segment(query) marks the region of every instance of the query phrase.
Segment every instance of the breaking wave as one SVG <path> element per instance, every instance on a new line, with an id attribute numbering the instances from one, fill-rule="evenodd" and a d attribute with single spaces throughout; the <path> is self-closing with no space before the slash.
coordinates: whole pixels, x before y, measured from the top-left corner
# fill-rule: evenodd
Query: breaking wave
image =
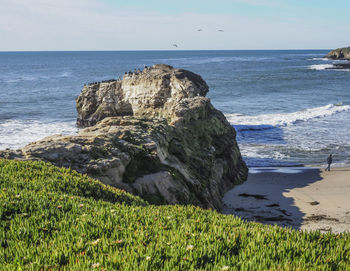
<path id="1" fill-rule="evenodd" d="M 312 65 L 308 66 L 308 69 L 313 70 L 321 70 L 332 69 L 336 67 L 332 64 L 314 64 L 316 65 Z"/>
<path id="2" fill-rule="evenodd" d="M 229 122 L 240 130 L 257 130 L 270 129 L 274 126 L 284 126 L 292 124 L 298 122 L 302 121 L 306 121 L 317 118 L 329 116 L 337 113 L 350 110 L 350 105 L 334 104 L 330 104 L 325 106 L 307 109 L 291 113 L 271 114 L 267 114 L 254 116 L 250 116 L 238 114 L 225 114 L 225 115 Z"/>
<path id="3" fill-rule="evenodd" d="M 73 135 L 77 134 L 78 130 L 76 126 L 74 121 L 66 122 L 58 122 L 50 123 L 33 120 L 7 120 L 7 121 L 0 123 L 0 150 L 8 148 L 13 149 L 21 148 L 30 143 L 41 139 L 47 136 L 58 134 L 69 135 Z"/>
<path id="4" fill-rule="evenodd" d="M 320 58 L 314 57 L 316 58 L 311 58 L 307 60 L 318 61 L 332 61 L 330 59 L 323 57 L 324 58 Z"/>

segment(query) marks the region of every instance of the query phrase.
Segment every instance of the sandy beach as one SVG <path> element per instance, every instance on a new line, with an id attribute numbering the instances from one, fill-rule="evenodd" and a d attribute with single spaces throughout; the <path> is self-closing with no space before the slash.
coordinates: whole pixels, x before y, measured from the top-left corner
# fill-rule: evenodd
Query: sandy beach
<path id="1" fill-rule="evenodd" d="M 322 232 L 327 232 L 338 233 L 348 231 L 350 232 L 350 168 L 332 168 L 330 172 L 317 168 L 254 168 L 250 170 L 249 176 L 247 181 L 241 185 L 236 186 L 225 194 L 223 199 L 224 205 L 223 213 L 228 214 L 234 214 L 241 217 L 246 220 L 260 222 L 266 224 L 275 224 L 302 230 L 319 230 Z"/>

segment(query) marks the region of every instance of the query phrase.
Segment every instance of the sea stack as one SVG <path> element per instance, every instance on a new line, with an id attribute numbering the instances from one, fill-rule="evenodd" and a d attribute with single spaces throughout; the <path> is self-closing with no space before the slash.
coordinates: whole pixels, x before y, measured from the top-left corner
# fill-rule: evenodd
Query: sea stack
<path id="1" fill-rule="evenodd" d="M 102 181 L 102 182 L 141 196 L 149 202 L 159 204 L 192 204 L 205 208 L 222 209 L 222 195 L 233 186 L 246 180 L 248 171 L 236 142 L 236 132 L 220 111 L 216 110 L 205 96 L 210 88 L 200 76 L 189 71 L 174 68 L 168 65 L 158 64 L 139 72 L 125 74 L 122 80 L 112 80 L 85 86 L 76 101 L 78 114 L 77 123 L 82 129 L 77 136 L 54 135 L 30 144 L 21 149 L 14 151 L 10 150 L 0 151 L 0 157 L 10 159 L 33 160 L 44 160 L 58 166 L 68 167 Z"/>
<path id="2" fill-rule="evenodd" d="M 106 117 L 125 116 L 142 116 L 150 118 L 157 117 L 165 118 L 169 120 L 177 119 L 176 112 L 176 106 L 182 101 L 189 98 L 193 98 L 199 96 L 204 98 L 209 89 L 205 81 L 198 75 L 189 71 L 181 69 L 175 69 L 170 66 L 162 64 L 157 64 L 149 69 L 145 69 L 141 72 L 136 72 L 124 75 L 123 80 L 112 80 L 106 83 L 90 84 L 85 86 L 76 101 L 76 105 L 78 113 L 77 124 L 80 128 L 94 125 L 99 121 Z"/>

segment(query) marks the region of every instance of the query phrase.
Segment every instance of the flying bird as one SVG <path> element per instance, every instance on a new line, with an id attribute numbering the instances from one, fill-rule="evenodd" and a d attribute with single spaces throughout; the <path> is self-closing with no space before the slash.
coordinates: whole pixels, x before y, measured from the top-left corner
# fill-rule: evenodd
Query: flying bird
<path id="1" fill-rule="evenodd" d="M 219 28 L 218 32 L 224 32 L 224 30 L 220 29 Z"/>
<path id="2" fill-rule="evenodd" d="M 178 48 L 178 45 L 177 44 L 173 44 L 174 47 Z"/>
<path id="3" fill-rule="evenodd" d="M 201 29 L 196 30 L 199 32 L 200 32 L 203 30 Z"/>

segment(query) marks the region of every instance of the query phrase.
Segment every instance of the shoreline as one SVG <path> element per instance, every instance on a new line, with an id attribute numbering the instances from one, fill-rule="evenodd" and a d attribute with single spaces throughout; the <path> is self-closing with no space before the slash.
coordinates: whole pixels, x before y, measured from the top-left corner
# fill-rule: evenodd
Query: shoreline
<path id="1" fill-rule="evenodd" d="M 250 168 L 247 181 L 240 185 L 236 186 L 225 194 L 223 198 L 223 208 L 222 213 L 227 214 L 233 214 L 240 217 L 245 220 L 266 224 L 275 225 L 308 231 L 313 230 L 318 230 L 321 232 L 327 232 L 338 233 L 350 231 L 350 167 L 332 167 L 330 172 L 326 172 L 323 167 L 272 167 L 270 168 Z"/>

